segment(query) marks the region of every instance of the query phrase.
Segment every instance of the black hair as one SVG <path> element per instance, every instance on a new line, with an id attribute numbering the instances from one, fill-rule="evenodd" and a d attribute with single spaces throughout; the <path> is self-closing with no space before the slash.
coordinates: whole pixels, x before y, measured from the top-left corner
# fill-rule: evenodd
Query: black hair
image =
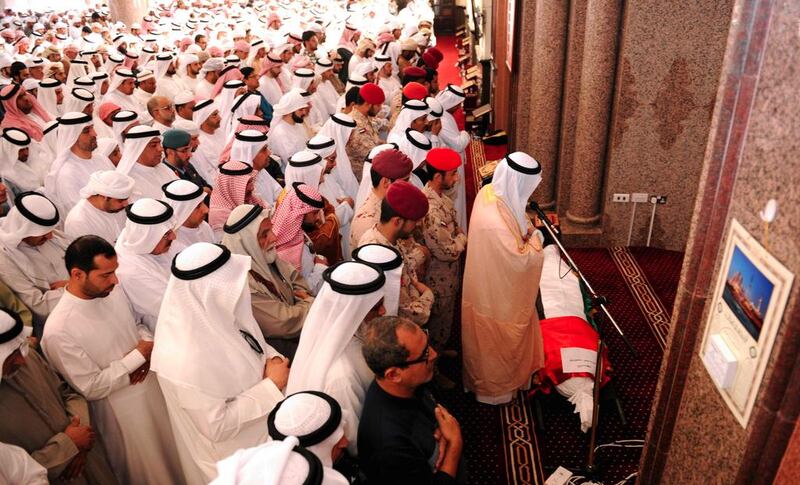
<path id="1" fill-rule="evenodd" d="M 312 38 L 316 35 L 314 31 L 308 30 L 303 32 L 302 37 L 302 41 L 305 42 L 309 41 Z"/>
<path id="2" fill-rule="evenodd" d="M 445 171 L 439 170 L 435 168 L 430 164 L 426 163 L 425 165 L 424 163 L 425 171 L 428 176 L 428 180 L 433 180 L 434 176 L 437 174 L 442 174 L 443 177 L 447 172 Z"/>
<path id="3" fill-rule="evenodd" d="M 434 79 L 438 74 L 438 72 L 434 69 L 430 69 L 432 68 L 425 67 L 426 73 L 425 80 L 430 83 L 434 80 Z"/>
<path id="4" fill-rule="evenodd" d="M 22 62 L 16 61 L 12 63 L 10 67 L 10 71 L 11 77 L 17 77 L 23 70 L 27 69 L 27 66 Z"/>
<path id="5" fill-rule="evenodd" d="M 247 66 L 240 68 L 241 75 L 242 73 L 243 78 L 247 78 L 249 75 L 255 71 L 255 69 L 251 67 Z"/>
<path id="6" fill-rule="evenodd" d="M 376 188 L 379 186 L 380 182 L 384 177 L 378 173 L 371 166 L 370 171 L 370 175 L 372 186 L 372 187 Z"/>
<path id="7" fill-rule="evenodd" d="M 345 95 L 345 101 L 346 105 L 350 105 L 354 103 L 357 104 L 363 104 L 363 100 L 360 95 L 360 87 L 351 87 Z"/>
<path id="8" fill-rule="evenodd" d="M 385 197 L 384 198 L 381 203 L 380 223 L 385 223 L 389 221 L 394 217 L 398 217 L 402 219 L 406 219 L 401 216 L 390 206 Z"/>
<path id="9" fill-rule="evenodd" d="M 99 255 L 109 258 L 116 256 L 116 252 L 113 246 L 107 241 L 99 236 L 91 235 L 85 235 L 76 239 L 67 247 L 64 258 L 67 271 L 70 273 L 72 268 L 77 268 L 88 274 L 91 270 L 96 269 L 94 262 L 94 258 Z"/>
<path id="10" fill-rule="evenodd" d="M 205 38 L 207 36 L 203 34 L 197 34 L 196 36 L 195 34 L 194 41 L 195 43 L 199 41 L 201 38 Z"/>
<path id="11" fill-rule="evenodd" d="M 376 318 L 366 323 L 362 348 L 362 353 L 368 366 L 378 378 L 383 378 L 387 369 L 409 359 L 410 353 L 399 341 L 397 335 L 397 330 L 402 327 L 411 332 L 416 324 L 403 318 L 395 316 L 386 316 Z"/>

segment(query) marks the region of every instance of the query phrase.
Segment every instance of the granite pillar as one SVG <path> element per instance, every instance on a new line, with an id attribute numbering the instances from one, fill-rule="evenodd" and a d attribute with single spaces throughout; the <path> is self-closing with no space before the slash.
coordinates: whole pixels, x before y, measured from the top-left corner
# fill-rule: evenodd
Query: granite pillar
<path id="1" fill-rule="evenodd" d="M 763 225 L 757 214 L 768 198 L 777 198 L 780 214 L 770 226 L 768 250 L 795 275 L 800 274 L 800 254 L 797 250 L 797 220 L 800 216 L 800 172 L 796 155 L 799 151 L 800 113 L 795 109 L 800 99 L 800 53 L 796 48 L 800 4 L 792 0 L 736 0 L 717 96 L 685 261 L 666 354 L 657 390 L 638 483 L 694 483 L 769 484 L 775 477 L 800 411 L 800 288 L 795 280 L 756 399 L 753 413 L 745 428 L 730 413 L 697 355 L 708 312 L 708 302 L 721 266 L 721 252 L 730 222 L 734 218 L 761 241 Z"/>
<path id="2" fill-rule="evenodd" d="M 562 90 L 564 79 L 564 64 L 566 55 L 567 25 L 569 10 L 569 2 L 555 2 L 547 0 L 541 0 L 534 2 L 523 2 L 522 25 L 519 41 L 521 52 L 529 53 L 530 62 L 520 67 L 519 86 L 517 99 L 519 106 L 516 129 L 518 136 L 515 149 L 531 154 L 542 166 L 542 182 L 536 190 L 535 197 L 540 206 L 549 209 L 555 207 L 561 118 Z"/>
<path id="3" fill-rule="evenodd" d="M 571 181 L 571 197 L 566 214 L 569 221 L 575 224 L 594 226 L 598 224 L 602 216 L 601 199 L 606 160 L 607 138 L 609 129 L 617 59 L 618 32 L 623 3 L 619 0 L 589 0 L 587 5 L 584 49 L 582 67 L 577 125 L 575 135 L 575 153 Z"/>

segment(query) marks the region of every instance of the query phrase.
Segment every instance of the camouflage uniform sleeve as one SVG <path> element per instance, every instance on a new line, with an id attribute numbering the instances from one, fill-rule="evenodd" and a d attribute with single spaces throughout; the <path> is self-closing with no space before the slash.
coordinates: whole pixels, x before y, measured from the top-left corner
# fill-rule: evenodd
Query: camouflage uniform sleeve
<path id="1" fill-rule="evenodd" d="M 438 211 L 429 211 L 424 220 L 424 227 L 423 234 L 425 246 L 429 249 L 433 257 L 440 261 L 448 262 L 457 260 L 465 249 L 467 237 L 462 233 L 453 234 L 453 232 L 443 218 L 439 217 Z"/>
<path id="2" fill-rule="evenodd" d="M 352 164 L 354 160 L 362 161 L 366 158 L 371 150 L 379 144 L 373 138 L 371 133 L 366 128 L 360 127 L 356 127 L 353 132 L 351 138 L 346 146 L 346 152 Z"/>
<path id="3" fill-rule="evenodd" d="M 407 318 L 421 326 L 426 325 L 430 317 L 431 309 L 433 304 L 434 298 L 433 292 L 429 289 L 420 295 L 413 286 L 410 291 L 406 286 L 402 286 L 400 291 L 399 306 L 399 316 Z"/>

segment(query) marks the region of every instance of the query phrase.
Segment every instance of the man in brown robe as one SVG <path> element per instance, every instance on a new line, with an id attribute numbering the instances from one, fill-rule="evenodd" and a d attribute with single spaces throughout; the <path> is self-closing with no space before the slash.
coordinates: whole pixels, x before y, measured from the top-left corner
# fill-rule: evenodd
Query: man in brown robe
<path id="1" fill-rule="evenodd" d="M 46 362 L 37 352 L 28 350 L 30 327 L 23 327 L 21 319 L 17 315 L 0 310 L 0 358 L 3 364 L 0 386 L 0 442 L 13 444 L 24 449 L 40 464 L 47 469 L 49 483 L 96 484 L 117 484 L 117 480 L 110 467 L 102 441 L 91 426 L 87 401 L 56 375 Z"/>
<path id="2" fill-rule="evenodd" d="M 288 263 L 276 257 L 275 244 L 276 237 L 272 231 L 272 223 L 263 207 L 246 204 L 235 208 L 231 213 L 224 228 L 222 244 L 234 253 L 252 257 L 252 266 L 249 272 L 249 285 L 253 314 L 267 342 L 288 358 L 292 359 L 296 351 L 305 318 L 314 299 L 310 294 L 310 289 L 298 270 Z"/>
<path id="3" fill-rule="evenodd" d="M 539 322 L 535 307 L 543 261 L 543 252 L 526 212 L 527 201 L 541 180 L 541 167 L 533 158 L 521 152 L 516 152 L 504 158 L 495 169 L 492 183 L 483 187 L 476 197 L 470 220 L 462 302 L 462 325 L 463 377 L 465 388 L 475 393 L 479 402 L 496 405 L 510 402 L 517 390 L 529 387 L 532 374 L 544 366 L 544 352 Z"/>

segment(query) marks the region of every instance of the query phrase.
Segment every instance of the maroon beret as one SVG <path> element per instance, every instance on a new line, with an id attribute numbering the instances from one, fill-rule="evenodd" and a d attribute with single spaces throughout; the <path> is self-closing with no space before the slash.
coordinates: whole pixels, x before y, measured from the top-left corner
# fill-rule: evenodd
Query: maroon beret
<path id="1" fill-rule="evenodd" d="M 427 49 L 426 53 L 428 53 L 432 54 L 439 64 L 440 63 L 444 60 L 444 55 L 438 48 L 434 47 L 431 47 Z"/>
<path id="2" fill-rule="evenodd" d="M 381 176 L 393 180 L 398 180 L 403 179 L 409 176 L 413 168 L 413 162 L 406 154 L 396 149 L 388 149 L 382 151 L 376 155 L 372 161 L 372 170 Z"/>
<path id="3" fill-rule="evenodd" d="M 385 100 L 385 95 L 382 89 L 377 85 L 373 83 L 366 83 L 361 87 L 359 91 L 359 95 L 368 103 L 373 104 L 382 104 Z"/>
<path id="4" fill-rule="evenodd" d="M 461 158 L 459 154 L 450 148 L 433 148 L 427 152 L 426 159 L 425 158 L 427 164 L 440 171 L 450 171 L 455 169 L 461 165 Z"/>
<path id="5" fill-rule="evenodd" d="M 410 66 L 405 68 L 402 73 L 404 77 L 425 78 L 427 73 L 424 68 L 414 66 Z"/>
<path id="6" fill-rule="evenodd" d="M 385 199 L 388 205 L 402 218 L 415 221 L 424 218 L 428 211 L 429 206 L 427 198 L 423 192 L 412 184 L 408 182 L 400 180 L 391 184 L 386 192 Z"/>
<path id="7" fill-rule="evenodd" d="M 422 56 L 422 60 L 427 67 L 434 70 L 438 69 L 439 62 L 433 54 L 429 52 L 425 52 Z"/>

